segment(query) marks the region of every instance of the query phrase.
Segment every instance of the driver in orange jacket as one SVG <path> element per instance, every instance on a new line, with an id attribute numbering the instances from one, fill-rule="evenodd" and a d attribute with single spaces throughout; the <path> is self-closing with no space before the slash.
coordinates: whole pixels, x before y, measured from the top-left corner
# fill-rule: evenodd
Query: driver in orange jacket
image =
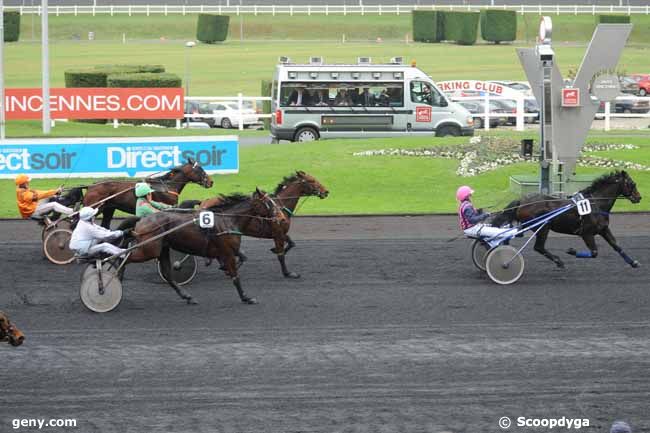
<path id="1" fill-rule="evenodd" d="M 29 189 L 30 178 L 24 174 L 16 176 L 15 182 L 17 186 L 16 193 L 17 204 L 20 213 L 23 218 L 28 218 L 32 216 L 37 217 L 43 216 L 53 211 L 67 215 L 74 213 L 74 210 L 55 201 L 44 200 L 61 192 L 62 188 L 44 191 Z"/>

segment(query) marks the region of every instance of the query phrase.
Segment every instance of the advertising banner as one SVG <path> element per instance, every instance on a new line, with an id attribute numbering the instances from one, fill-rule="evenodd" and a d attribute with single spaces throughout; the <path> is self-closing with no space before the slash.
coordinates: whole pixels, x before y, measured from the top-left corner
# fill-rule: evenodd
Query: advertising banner
<path id="1" fill-rule="evenodd" d="M 52 119 L 180 119 L 184 117 L 183 88 L 52 88 L 50 92 L 50 110 Z M 5 94 L 6 120 L 18 120 L 41 119 L 43 106 L 42 93 L 41 88 L 6 88 Z"/>
<path id="2" fill-rule="evenodd" d="M 21 173 L 28 174 L 31 178 L 107 177 L 142 177 L 169 170 L 174 167 L 184 164 L 190 158 L 199 163 L 207 173 L 215 174 L 237 173 L 239 169 L 239 144 L 237 136 L 195 137 L 121 138 L 64 139 L 10 139 L 5 141 L 0 149 L 0 178 L 12 178 Z"/>

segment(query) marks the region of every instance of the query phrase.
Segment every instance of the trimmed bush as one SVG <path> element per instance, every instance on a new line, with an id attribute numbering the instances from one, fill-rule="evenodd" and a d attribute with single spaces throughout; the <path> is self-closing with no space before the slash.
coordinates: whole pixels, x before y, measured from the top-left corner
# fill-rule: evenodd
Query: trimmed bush
<path id="1" fill-rule="evenodd" d="M 444 12 L 440 11 L 412 11 L 412 23 L 413 40 L 416 42 L 439 42 L 444 39 Z"/>
<path id="2" fill-rule="evenodd" d="M 113 74 L 126 73 L 161 73 L 165 72 L 165 67 L 162 65 L 127 65 L 129 64 L 121 65 L 106 64 L 104 65 L 96 65 L 93 69 L 97 70 L 108 71 Z"/>
<path id="3" fill-rule="evenodd" d="M 229 20 L 230 16 L 207 14 L 199 14 L 197 25 L 197 40 L 206 43 L 211 43 L 222 42 L 226 40 L 228 34 Z"/>
<path id="4" fill-rule="evenodd" d="M 20 28 L 20 13 L 17 11 L 5 11 L 3 23 L 4 23 L 4 42 L 15 42 L 19 40 Z"/>
<path id="5" fill-rule="evenodd" d="M 64 74 L 65 78 L 65 86 L 70 88 L 83 87 L 107 87 L 107 77 L 110 75 L 134 73 L 155 72 L 165 72 L 164 66 L 159 65 L 100 65 L 90 68 L 66 70 Z"/>
<path id="6" fill-rule="evenodd" d="M 596 20 L 596 24 L 611 24 L 630 23 L 630 16 L 626 15 L 597 15 Z"/>
<path id="7" fill-rule="evenodd" d="M 124 74 L 109 75 L 107 81 L 107 87 L 128 88 L 177 88 L 182 86 L 182 81 L 180 77 L 174 74 L 168 73 L 128 73 Z M 138 119 L 124 120 L 123 118 L 122 122 L 136 125 L 145 124 L 157 124 L 162 126 L 171 127 L 175 126 L 176 121 L 169 119 Z"/>
<path id="8" fill-rule="evenodd" d="M 513 41 L 516 39 L 517 27 L 517 15 L 515 11 L 499 10 L 482 10 L 480 16 L 480 23 L 482 40 L 494 42 L 498 44 L 503 41 Z"/>
<path id="9" fill-rule="evenodd" d="M 478 26 L 480 15 L 478 12 L 445 12 L 443 22 L 444 20 L 444 39 L 450 41 L 454 41 L 458 44 L 463 45 L 472 45 L 476 43 L 478 32 Z"/>
<path id="10" fill-rule="evenodd" d="M 272 97 L 272 81 L 266 80 L 262 80 L 261 85 L 261 96 L 266 97 Z M 271 101 L 263 101 L 262 105 L 263 107 L 263 113 L 267 114 L 271 113 Z M 263 121 L 265 131 L 270 129 L 270 125 L 271 119 L 269 118 L 264 118 Z"/>

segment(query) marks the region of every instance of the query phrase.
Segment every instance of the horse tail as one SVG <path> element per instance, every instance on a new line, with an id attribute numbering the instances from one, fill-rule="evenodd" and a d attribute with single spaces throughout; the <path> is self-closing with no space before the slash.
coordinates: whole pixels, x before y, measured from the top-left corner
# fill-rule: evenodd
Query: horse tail
<path id="1" fill-rule="evenodd" d="M 182 202 L 176 207 L 183 209 L 192 209 L 201 204 L 201 200 L 186 200 Z"/>
<path id="2" fill-rule="evenodd" d="M 490 221 L 491 225 L 499 227 L 507 223 L 512 224 L 512 222 L 517 220 L 517 213 L 518 209 L 521 204 L 521 200 L 515 200 L 510 202 L 503 211 L 499 213 Z"/>

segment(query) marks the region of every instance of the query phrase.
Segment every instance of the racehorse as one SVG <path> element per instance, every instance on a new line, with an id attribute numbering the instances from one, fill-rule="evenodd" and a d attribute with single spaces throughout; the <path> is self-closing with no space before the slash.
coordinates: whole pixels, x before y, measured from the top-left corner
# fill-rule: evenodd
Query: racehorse
<path id="1" fill-rule="evenodd" d="M 24 335 L 16 326 L 11 323 L 6 314 L 0 311 L 0 342 L 7 342 L 11 345 L 15 347 L 22 345 L 25 339 Z"/>
<path id="2" fill-rule="evenodd" d="M 281 207 L 286 217 L 277 219 L 273 221 L 266 219 L 254 219 L 242 231 L 245 235 L 258 238 L 273 239 L 276 247 L 270 250 L 277 255 L 283 275 L 288 278 L 300 278 L 299 274 L 288 270 L 285 259 L 286 253 L 294 247 L 295 243 L 288 235 L 293 214 L 301 197 L 314 196 L 324 199 L 329 195 L 329 191 L 314 177 L 302 171 L 297 171 L 294 175 L 285 177 L 276 189 L 273 198 Z M 179 207 L 193 207 L 198 204 L 201 209 L 209 208 L 220 204 L 224 200 L 224 196 L 218 196 L 201 202 L 189 200 L 182 203 Z M 246 257 L 241 257 L 244 261 Z"/>
<path id="3" fill-rule="evenodd" d="M 133 191 L 137 182 L 133 181 L 110 180 L 102 181 L 87 186 L 87 191 L 83 198 L 83 206 L 90 206 L 110 196 L 116 195 L 100 205 L 100 211 L 103 215 L 102 226 L 110 229 L 110 224 L 116 209 L 132 214 L 135 213 L 136 198 Z M 186 185 L 191 182 L 196 183 L 206 188 L 212 187 L 213 183 L 211 179 L 199 164 L 190 157 L 186 163 L 172 169 L 161 177 L 147 178 L 146 180 L 156 192 L 153 193 L 153 200 L 176 206 L 180 194 Z M 66 196 L 73 194 L 78 194 L 82 187 L 72 189 Z"/>
<path id="4" fill-rule="evenodd" d="M 127 263 L 144 262 L 155 258 L 159 260 L 164 278 L 182 299 L 191 304 L 195 303 L 192 297 L 173 281 L 170 249 L 192 255 L 218 259 L 227 275 L 231 278 L 242 302 L 248 304 L 258 303 L 255 299 L 247 296 L 241 286 L 236 259 L 240 247 L 242 230 L 254 220 L 261 219 L 272 220 L 283 216 L 282 212 L 268 194 L 257 189 L 250 199 L 239 195 L 225 197 L 223 203 L 207 209 L 215 213 L 215 226 L 211 229 L 203 229 L 189 222 L 198 217 L 199 211 L 168 210 L 155 213 L 139 220 L 132 234 L 138 244 L 179 225 L 186 225 L 156 240 L 137 248 L 129 255 Z"/>
<path id="5" fill-rule="evenodd" d="M 555 263 L 558 267 L 563 268 L 564 264 L 560 258 L 546 250 L 545 244 L 550 230 L 560 233 L 580 236 L 588 247 L 589 251 L 580 251 L 570 248 L 566 253 L 581 258 L 595 258 L 599 254 L 595 239 L 596 234 L 602 236 L 615 251 L 631 266 L 635 268 L 640 265 L 638 261 L 631 258 L 618 245 L 609 227 L 609 218 L 610 212 L 619 196 L 627 199 L 634 203 L 639 203 L 642 197 L 636 187 L 635 183 L 626 171 L 615 171 L 597 178 L 589 187 L 580 191 L 583 196 L 590 200 L 592 210 L 591 214 L 581 217 L 574 208 L 554 218 L 537 233 L 534 249 Z M 537 194 L 533 194 L 507 204 L 506 210 L 492 219 L 491 225 L 498 226 L 515 221 L 524 222 L 571 203 L 570 199 L 558 199 L 554 197 Z"/>

